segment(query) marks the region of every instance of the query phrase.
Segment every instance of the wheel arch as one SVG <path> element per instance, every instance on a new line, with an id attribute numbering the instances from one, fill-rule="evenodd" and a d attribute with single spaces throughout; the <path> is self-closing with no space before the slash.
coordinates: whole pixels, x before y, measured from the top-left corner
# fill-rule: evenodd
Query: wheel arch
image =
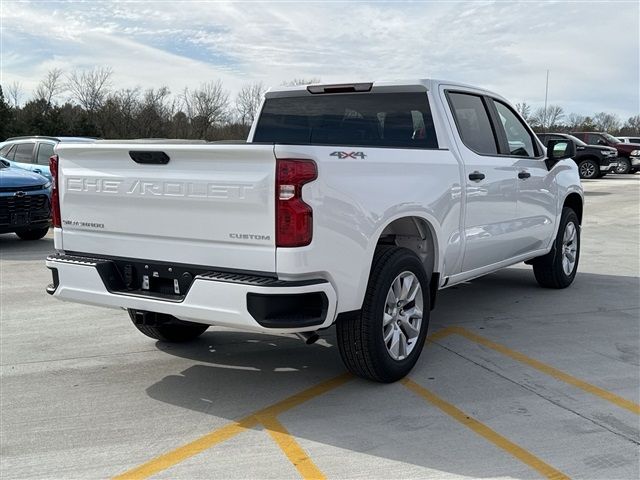
<path id="1" fill-rule="evenodd" d="M 580 156 L 577 160 L 577 162 L 578 164 L 586 160 L 592 160 L 598 163 L 600 159 L 595 155 L 593 154 L 586 154 L 582 156 Z"/>
<path id="2" fill-rule="evenodd" d="M 582 224 L 583 214 L 583 199 L 581 195 L 575 192 L 570 192 L 566 197 L 563 203 L 563 208 L 566 207 L 571 208 L 575 212 L 578 217 L 580 224 Z"/>
<path id="3" fill-rule="evenodd" d="M 430 283 L 429 288 L 430 292 L 431 308 L 435 307 L 436 293 L 440 286 L 440 254 L 438 238 L 438 225 L 434 220 L 422 214 L 416 213 L 403 213 L 395 216 L 387 220 L 374 238 L 375 242 L 369 256 L 369 270 L 373 261 L 374 250 L 380 245 L 393 245 L 410 249 L 419 257 L 422 262 Z"/>

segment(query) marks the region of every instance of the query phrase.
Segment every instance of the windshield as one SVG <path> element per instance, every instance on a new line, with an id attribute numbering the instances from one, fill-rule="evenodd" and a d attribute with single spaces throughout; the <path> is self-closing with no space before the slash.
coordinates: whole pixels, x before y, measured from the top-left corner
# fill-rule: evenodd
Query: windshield
<path id="1" fill-rule="evenodd" d="M 607 140 L 608 142 L 613 143 L 622 143 L 619 139 L 607 133 L 604 133 L 603 135 Z"/>

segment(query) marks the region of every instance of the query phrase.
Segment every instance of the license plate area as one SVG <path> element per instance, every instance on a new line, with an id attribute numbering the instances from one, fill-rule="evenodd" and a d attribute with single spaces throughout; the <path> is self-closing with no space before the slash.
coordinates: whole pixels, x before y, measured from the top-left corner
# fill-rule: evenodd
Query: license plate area
<path id="1" fill-rule="evenodd" d="M 96 266 L 107 289 L 115 293 L 124 293 L 155 297 L 167 300 L 180 301 L 184 299 L 196 276 L 202 273 L 206 273 L 206 270 L 182 265 L 122 260 L 105 260 Z"/>
<path id="2" fill-rule="evenodd" d="M 28 212 L 20 212 L 18 213 L 12 213 L 10 219 L 11 225 L 17 225 L 15 226 L 24 225 L 28 225 L 30 222 L 30 216 Z"/>

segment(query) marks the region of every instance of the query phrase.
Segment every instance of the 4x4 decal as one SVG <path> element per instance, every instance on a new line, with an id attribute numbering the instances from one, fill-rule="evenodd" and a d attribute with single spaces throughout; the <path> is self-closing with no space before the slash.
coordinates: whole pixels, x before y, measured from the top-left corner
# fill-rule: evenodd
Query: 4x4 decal
<path id="1" fill-rule="evenodd" d="M 335 151 L 330 154 L 330 156 L 335 156 L 341 159 L 351 158 L 356 159 L 356 158 L 365 159 L 366 157 L 365 153 L 360 151 L 356 152 Z"/>

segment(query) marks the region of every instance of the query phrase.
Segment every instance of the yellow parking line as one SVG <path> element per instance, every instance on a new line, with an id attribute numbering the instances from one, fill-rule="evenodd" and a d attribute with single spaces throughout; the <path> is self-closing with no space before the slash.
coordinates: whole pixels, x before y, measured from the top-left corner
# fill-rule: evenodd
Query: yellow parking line
<path id="1" fill-rule="evenodd" d="M 458 334 L 472 341 L 492 349 L 515 360 L 525 364 L 548 375 L 566 383 L 574 386 L 586 392 L 601 398 L 633 413 L 640 415 L 640 405 L 594 385 L 588 383 L 548 365 L 481 336 L 473 333 L 461 327 L 449 327 L 447 330 L 452 334 Z"/>
<path id="2" fill-rule="evenodd" d="M 114 478 L 118 480 L 127 479 L 143 479 L 169 468 L 177 464 L 233 437 L 245 430 L 257 426 L 259 422 L 258 417 L 267 417 L 277 415 L 338 387 L 352 379 L 352 374 L 342 374 L 289 397 L 284 400 L 245 417 L 238 421 L 215 430 L 183 446 L 161 455 Z"/>
<path id="3" fill-rule="evenodd" d="M 290 434 L 284 426 L 280 423 L 276 416 L 259 416 L 259 420 L 283 452 L 299 472 L 304 480 L 311 479 L 324 480 L 325 477 L 316 465 L 312 461 L 304 450 Z"/>
<path id="4" fill-rule="evenodd" d="M 432 334 L 431 334 L 427 337 L 427 341 L 434 342 L 442 339 L 455 333 L 453 329 L 455 327 L 446 327 Z"/>
<path id="5" fill-rule="evenodd" d="M 244 419 L 225 426 L 214 431 L 198 439 L 153 459 L 114 478 L 118 480 L 147 478 L 159 472 L 167 469 L 181 462 L 233 437 L 249 428 L 256 426 L 259 423 L 255 417 L 245 417 Z"/>
<path id="6" fill-rule="evenodd" d="M 406 378 L 400 381 L 408 388 L 438 408 L 442 411 L 487 440 L 532 468 L 547 478 L 557 480 L 570 478 L 564 474 L 547 464 L 531 453 L 514 443 L 477 420 L 471 417 L 453 405 L 447 402 L 430 391 L 409 379 Z"/>

